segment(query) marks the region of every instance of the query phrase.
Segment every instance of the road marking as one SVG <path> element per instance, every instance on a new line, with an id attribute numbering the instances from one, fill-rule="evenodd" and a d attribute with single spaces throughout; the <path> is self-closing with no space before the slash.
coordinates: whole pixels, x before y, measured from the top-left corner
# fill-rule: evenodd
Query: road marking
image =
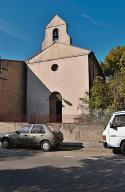
<path id="1" fill-rule="evenodd" d="M 75 156 L 65 156 L 63 157 L 70 158 L 75 158 Z"/>
<path id="2" fill-rule="evenodd" d="M 45 156 L 51 156 L 53 155 L 47 154 L 42 154 Z"/>
<path id="3" fill-rule="evenodd" d="M 98 160 L 100 158 L 91 157 L 86 159 L 90 160 Z"/>

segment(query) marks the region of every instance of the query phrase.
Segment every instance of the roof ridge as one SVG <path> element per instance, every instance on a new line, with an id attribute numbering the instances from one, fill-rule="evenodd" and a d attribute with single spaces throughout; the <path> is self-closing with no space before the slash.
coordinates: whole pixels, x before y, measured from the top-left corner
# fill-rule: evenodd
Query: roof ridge
<path id="1" fill-rule="evenodd" d="M 56 41 L 56 43 L 57 43 L 69 46 L 70 47 L 79 48 L 77 49 L 86 50 L 92 52 L 90 49 L 78 47 L 73 45 L 66 44 L 61 42 Z"/>
<path id="2" fill-rule="evenodd" d="M 41 54 L 43 54 L 43 56 L 46 54 L 46 50 L 53 46 L 55 44 L 61 44 L 68 47 L 75 48 L 82 51 L 82 53 L 79 55 L 83 55 L 90 54 L 92 51 L 91 50 L 77 47 L 72 45 L 68 45 L 64 43 L 56 41 L 54 42 L 50 45 L 50 46 L 43 50 L 37 53 L 25 61 L 28 62 L 30 61 L 28 60 L 30 60 L 37 56 Z M 87 51 L 85 52 L 83 53 L 83 51 Z M 45 51 L 45 54 L 44 53 Z M 75 56 L 76 56 L 76 55 L 75 54 Z"/>
<path id="3" fill-rule="evenodd" d="M 67 24 L 66 23 L 61 17 L 56 14 L 47 25 L 46 27 L 47 28 L 45 29 L 50 28 L 50 26 L 53 22 L 56 18 L 60 20 L 62 23 L 61 25 Z M 52 25 L 51 28 L 52 27 L 53 27 Z M 57 25 L 56 24 L 56 26 L 57 26 Z"/>
<path id="4" fill-rule="evenodd" d="M 27 59 L 26 62 L 30 60 L 34 57 L 38 55 L 46 50 L 54 44 L 56 43 L 54 41 L 52 44 L 43 50 L 40 51 Z"/>

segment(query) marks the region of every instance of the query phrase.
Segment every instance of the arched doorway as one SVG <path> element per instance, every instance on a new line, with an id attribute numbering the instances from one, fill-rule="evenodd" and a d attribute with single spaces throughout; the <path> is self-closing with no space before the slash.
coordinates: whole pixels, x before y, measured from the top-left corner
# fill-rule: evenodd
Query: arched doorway
<path id="1" fill-rule="evenodd" d="M 60 93 L 58 92 L 54 92 L 50 95 L 49 100 L 49 118 L 50 122 L 62 122 L 62 97 Z"/>

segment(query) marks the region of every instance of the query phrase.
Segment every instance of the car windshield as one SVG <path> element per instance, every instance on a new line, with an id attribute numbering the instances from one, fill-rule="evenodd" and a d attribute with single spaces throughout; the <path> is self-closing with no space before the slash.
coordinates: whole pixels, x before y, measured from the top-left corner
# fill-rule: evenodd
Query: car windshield
<path id="1" fill-rule="evenodd" d="M 30 129 L 31 129 L 31 125 L 27 125 L 17 130 L 19 133 L 29 133 Z"/>

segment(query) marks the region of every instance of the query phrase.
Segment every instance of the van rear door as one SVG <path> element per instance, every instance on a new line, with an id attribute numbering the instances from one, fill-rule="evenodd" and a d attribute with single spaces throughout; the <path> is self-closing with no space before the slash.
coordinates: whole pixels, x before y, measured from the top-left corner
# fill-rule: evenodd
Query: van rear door
<path id="1" fill-rule="evenodd" d="M 119 145 L 121 141 L 121 140 L 125 139 L 125 114 L 117 114 L 119 115 L 115 115 L 115 116 L 111 124 L 110 123 L 109 134 L 109 138 L 111 146 L 115 147 L 119 147 Z"/>

